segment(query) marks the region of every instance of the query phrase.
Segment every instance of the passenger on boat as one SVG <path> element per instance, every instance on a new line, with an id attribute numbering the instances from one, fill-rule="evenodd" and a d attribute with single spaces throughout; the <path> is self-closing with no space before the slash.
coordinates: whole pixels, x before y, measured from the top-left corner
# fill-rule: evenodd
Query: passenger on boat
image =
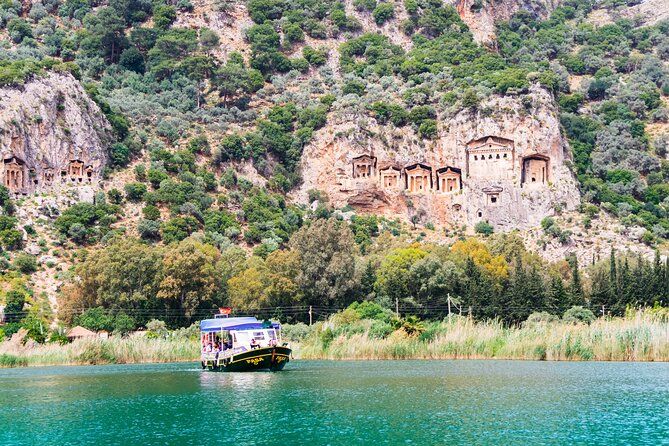
<path id="1" fill-rule="evenodd" d="M 259 347 L 259 345 L 256 340 L 255 338 L 252 338 L 250 342 L 250 345 L 251 349 L 255 349 Z"/>
<path id="2" fill-rule="evenodd" d="M 215 354 L 215 358 L 218 359 L 219 354 L 221 350 L 220 348 L 220 344 L 217 342 L 214 347 L 213 351 Z"/>
<path id="3" fill-rule="evenodd" d="M 205 352 L 207 353 L 211 353 L 212 351 L 212 345 L 211 343 L 207 343 L 207 344 L 204 349 Z"/>

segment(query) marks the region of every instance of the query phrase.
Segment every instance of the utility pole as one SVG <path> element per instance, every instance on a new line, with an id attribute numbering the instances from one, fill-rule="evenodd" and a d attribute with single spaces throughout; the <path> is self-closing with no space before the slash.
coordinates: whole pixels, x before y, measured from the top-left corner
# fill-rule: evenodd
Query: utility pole
<path id="1" fill-rule="evenodd" d="M 309 317 L 309 324 L 311 327 L 312 323 L 312 307 L 310 304 L 309 309 L 309 313 L 308 311 Z"/>
<path id="2" fill-rule="evenodd" d="M 448 314 L 449 323 L 450 323 L 451 317 L 451 300 L 450 293 L 448 293 L 447 296 Z"/>
<path id="3" fill-rule="evenodd" d="M 396 296 L 395 303 L 396 311 L 396 315 L 399 319 L 399 302 L 397 297 Z"/>

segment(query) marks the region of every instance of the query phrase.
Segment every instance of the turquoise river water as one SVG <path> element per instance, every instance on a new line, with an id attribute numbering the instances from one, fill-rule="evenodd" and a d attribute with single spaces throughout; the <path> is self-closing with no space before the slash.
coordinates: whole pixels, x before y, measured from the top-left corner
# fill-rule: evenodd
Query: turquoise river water
<path id="1" fill-rule="evenodd" d="M 205 373 L 194 364 L 175 364 L 56 367 L 0 370 L 0 445 L 284 445 L 291 444 L 324 445 L 431 445 L 450 444 L 495 445 L 624 445 L 669 445 L 669 363 L 584 363 L 501 361 L 378 361 L 362 362 L 292 361 L 282 373 Z"/>

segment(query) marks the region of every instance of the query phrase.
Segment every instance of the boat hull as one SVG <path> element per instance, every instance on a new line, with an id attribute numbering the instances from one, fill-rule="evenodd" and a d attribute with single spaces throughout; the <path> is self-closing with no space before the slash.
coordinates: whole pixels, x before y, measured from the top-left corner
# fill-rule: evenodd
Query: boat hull
<path id="1" fill-rule="evenodd" d="M 202 362 L 202 367 L 212 371 L 241 372 L 258 371 L 266 370 L 273 371 L 281 371 L 289 361 L 291 352 L 291 348 L 280 346 L 270 347 L 259 348 L 240 353 L 228 358 L 222 358 L 207 360 Z"/>

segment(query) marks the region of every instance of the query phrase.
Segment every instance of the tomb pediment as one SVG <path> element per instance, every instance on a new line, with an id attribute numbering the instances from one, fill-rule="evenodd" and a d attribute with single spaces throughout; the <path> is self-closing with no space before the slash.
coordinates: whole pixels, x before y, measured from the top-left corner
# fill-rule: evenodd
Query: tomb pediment
<path id="1" fill-rule="evenodd" d="M 488 186 L 490 187 L 486 187 L 482 188 L 482 192 L 483 192 L 489 195 L 492 194 L 498 194 L 502 192 L 503 190 L 504 189 L 500 186 Z"/>
<path id="2" fill-rule="evenodd" d="M 487 148 L 496 148 L 500 147 L 509 148 L 514 148 L 514 142 L 513 140 L 497 136 L 487 135 L 487 136 L 469 141 L 466 145 L 467 145 L 468 150 L 473 150 Z"/>

